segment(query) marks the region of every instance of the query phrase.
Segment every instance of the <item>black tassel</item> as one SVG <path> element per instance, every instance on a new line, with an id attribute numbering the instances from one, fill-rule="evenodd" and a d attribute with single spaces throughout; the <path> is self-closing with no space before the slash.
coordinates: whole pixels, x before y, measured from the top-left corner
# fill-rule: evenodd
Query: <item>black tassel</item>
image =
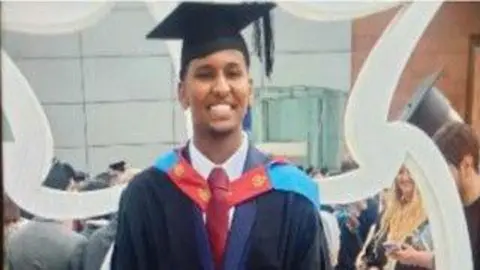
<path id="1" fill-rule="evenodd" d="M 265 63 L 265 67 L 266 75 L 269 79 L 273 69 L 274 59 L 274 43 L 273 30 L 271 20 L 271 16 L 269 12 L 263 19 L 263 31 L 264 37 Z"/>
<path id="2" fill-rule="evenodd" d="M 264 66 L 266 75 L 269 79 L 273 70 L 274 58 L 274 41 L 272 24 L 271 20 L 271 16 L 269 13 L 261 19 L 254 22 L 253 37 L 253 44 L 254 52 L 259 58 L 259 59 Z"/>
<path id="3" fill-rule="evenodd" d="M 253 33 L 253 46 L 254 52 L 259 58 L 262 63 L 263 53 L 262 42 L 261 37 L 262 39 L 261 21 L 260 20 L 256 20 L 254 23 L 253 28 L 254 26 Z"/>

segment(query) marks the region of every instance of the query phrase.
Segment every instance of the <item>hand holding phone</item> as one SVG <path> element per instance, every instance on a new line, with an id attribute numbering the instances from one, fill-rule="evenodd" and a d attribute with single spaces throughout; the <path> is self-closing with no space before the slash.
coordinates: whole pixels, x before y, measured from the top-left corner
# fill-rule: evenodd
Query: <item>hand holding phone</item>
<path id="1" fill-rule="evenodd" d="M 401 248 L 402 248 L 400 244 L 391 242 L 386 242 L 382 244 L 384 248 L 387 253 L 395 252 L 401 250 Z"/>

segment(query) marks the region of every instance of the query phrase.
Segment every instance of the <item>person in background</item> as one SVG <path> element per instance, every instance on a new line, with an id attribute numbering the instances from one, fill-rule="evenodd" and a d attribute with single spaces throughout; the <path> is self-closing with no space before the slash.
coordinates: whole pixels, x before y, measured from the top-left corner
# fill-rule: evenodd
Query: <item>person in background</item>
<path id="1" fill-rule="evenodd" d="M 474 270 L 480 270 L 480 172 L 480 163 L 479 159 L 480 145 L 478 136 L 472 128 L 467 124 L 457 122 L 445 123 L 433 136 L 434 141 L 446 160 L 454 179 L 462 201 L 468 228 L 471 247 Z M 430 269 L 434 269 L 434 256 L 433 252 L 427 251 L 419 251 L 412 248 L 398 251 L 394 256 L 397 260 L 406 264 L 421 266 Z"/>
<path id="2" fill-rule="evenodd" d="M 112 218 L 112 214 L 102 215 L 104 216 L 93 217 L 83 221 L 81 234 L 88 238 L 97 230 L 109 224 L 109 223 Z M 108 184 L 102 181 L 91 180 L 85 182 L 82 186 L 79 192 L 85 192 L 99 190 L 104 189 L 109 187 Z"/>
<path id="3" fill-rule="evenodd" d="M 322 210 L 320 211 L 322 222 L 324 225 L 324 229 L 328 245 L 331 263 L 332 267 L 335 267 L 338 263 L 338 258 L 340 247 L 340 230 L 338 222 L 335 216 L 331 212 Z"/>
<path id="4" fill-rule="evenodd" d="M 320 170 L 321 175 L 325 176 L 329 176 L 329 169 L 326 167 L 322 167 Z"/>
<path id="5" fill-rule="evenodd" d="M 71 222 L 67 222 L 39 217 L 37 216 L 30 221 L 25 225 L 13 232 L 6 245 L 8 257 L 9 268 L 15 270 L 74 270 L 81 269 L 82 257 L 83 249 L 88 240 L 85 237 L 73 231 L 71 226 Z M 70 181 L 73 176 L 71 169 L 62 162 L 56 162 L 50 170 L 44 183 L 45 187 L 66 191 L 70 184 Z"/>
<path id="6" fill-rule="evenodd" d="M 94 181 L 101 182 L 105 183 L 106 185 L 111 186 L 115 185 L 114 179 L 115 180 L 114 176 L 111 175 L 110 172 L 103 172 L 98 174 L 94 177 Z"/>
<path id="7" fill-rule="evenodd" d="M 307 167 L 305 171 L 307 175 L 312 176 L 316 173 L 316 171 L 314 167 L 315 166 L 309 165 L 311 166 Z"/>
<path id="8" fill-rule="evenodd" d="M 341 238 L 340 236 L 341 245 L 339 253 L 338 263 L 335 269 L 342 270 L 351 270 L 355 269 L 355 265 L 356 259 L 362 248 L 367 238 L 368 233 L 373 224 L 377 221 L 378 215 L 378 201 L 374 198 L 370 198 L 346 205 L 337 206 L 334 208 L 341 231 Z M 345 173 L 354 170 L 358 167 L 357 163 L 351 159 L 346 159 L 341 164 L 341 173 Z"/>
<path id="9" fill-rule="evenodd" d="M 8 239 L 12 232 L 16 230 L 24 223 L 21 217 L 20 212 L 20 208 L 11 200 L 9 196 L 4 193 L 3 196 L 3 223 L 4 235 L 4 239 Z"/>
<path id="10" fill-rule="evenodd" d="M 480 162 L 479 158 L 480 148 L 480 142 L 478 136 L 473 129 L 468 124 L 454 122 L 446 124 L 435 133 L 433 139 L 446 160 L 448 164 L 454 179 L 462 201 L 468 228 L 473 260 L 474 270 L 480 270 Z M 400 259 L 411 259 L 413 251 L 402 255 Z M 417 259 L 414 263 L 420 264 L 425 262 Z M 423 257 L 433 256 L 433 254 L 423 254 Z"/>
<path id="11" fill-rule="evenodd" d="M 6 244 L 9 240 L 10 236 L 23 225 L 27 223 L 21 218 L 20 208 L 11 200 L 9 196 L 4 193 L 3 196 L 3 229 L 4 233 L 3 236 L 4 266 L 3 270 L 8 268 L 8 254 L 6 250 Z"/>
<path id="12" fill-rule="evenodd" d="M 124 160 L 116 162 L 110 164 L 108 167 L 108 172 L 112 178 L 112 179 L 116 179 L 117 178 L 122 174 L 124 173 L 127 168 L 127 164 Z"/>
<path id="13" fill-rule="evenodd" d="M 398 260 L 403 251 L 417 250 L 430 252 L 433 248 L 433 244 L 429 228 L 427 216 L 424 209 L 420 193 L 407 168 L 403 165 L 396 177 L 392 188 L 389 193 L 386 207 L 370 236 L 358 257 L 357 266 L 361 269 L 369 269 L 372 267 L 376 267 L 380 269 L 412 270 L 431 269 L 433 261 L 430 256 L 430 264 L 426 267 L 422 267 Z"/>
<path id="14" fill-rule="evenodd" d="M 74 175 L 71 181 L 70 187 L 67 189 L 70 191 L 80 191 L 81 188 L 83 183 L 88 180 L 89 176 L 87 173 L 80 171 L 75 171 Z"/>
<path id="15" fill-rule="evenodd" d="M 109 254 L 109 250 L 113 244 L 117 231 L 118 215 L 115 213 L 109 223 L 105 226 L 100 228 L 92 233 L 90 237 L 83 256 L 83 270 L 97 270 L 101 269 L 106 268 L 110 269 L 111 251 Z M 131 171 L 122 175 L 123 179 L 122 180 L 123 183 L 127 183 L 134 179 L 135 173 L 140 171 L 136 169 L 129 170 Z M 105 264 L 105 267 L 101 266 Z"/>

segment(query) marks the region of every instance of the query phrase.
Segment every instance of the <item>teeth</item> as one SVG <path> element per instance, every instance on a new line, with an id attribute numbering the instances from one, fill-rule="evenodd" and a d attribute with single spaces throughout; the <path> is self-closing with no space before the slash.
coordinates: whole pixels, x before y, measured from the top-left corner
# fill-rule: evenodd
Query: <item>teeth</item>
<path id="1" fill-rule="evenodd" d="M 210 107 L 210 111 L 215 114 L 220 115 L 227 113 L 229 113 L 231 109 L 232 109 L 230 105 L 224 104 L 219 104 Z"/>

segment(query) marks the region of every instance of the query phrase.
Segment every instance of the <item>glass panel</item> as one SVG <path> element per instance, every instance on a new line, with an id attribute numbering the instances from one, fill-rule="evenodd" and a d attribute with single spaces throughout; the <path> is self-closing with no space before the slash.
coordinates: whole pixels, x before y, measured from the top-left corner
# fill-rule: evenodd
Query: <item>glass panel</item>
<path id="1" fill-rule="evenodd" d="M 297 159 L 305 165 L 312 165 L 318 168 L 327 167 L 334 170 L 339 167 L 343 141 L 343 113 L 346 94 L 342 91 L 315 87 L 293 87 L 289 88 L 271 88 L 261 91 L 256 101 L 254 116 L 254 138 L 256 142 L 307 142 L 308 147 L 306 156 Z"/>

